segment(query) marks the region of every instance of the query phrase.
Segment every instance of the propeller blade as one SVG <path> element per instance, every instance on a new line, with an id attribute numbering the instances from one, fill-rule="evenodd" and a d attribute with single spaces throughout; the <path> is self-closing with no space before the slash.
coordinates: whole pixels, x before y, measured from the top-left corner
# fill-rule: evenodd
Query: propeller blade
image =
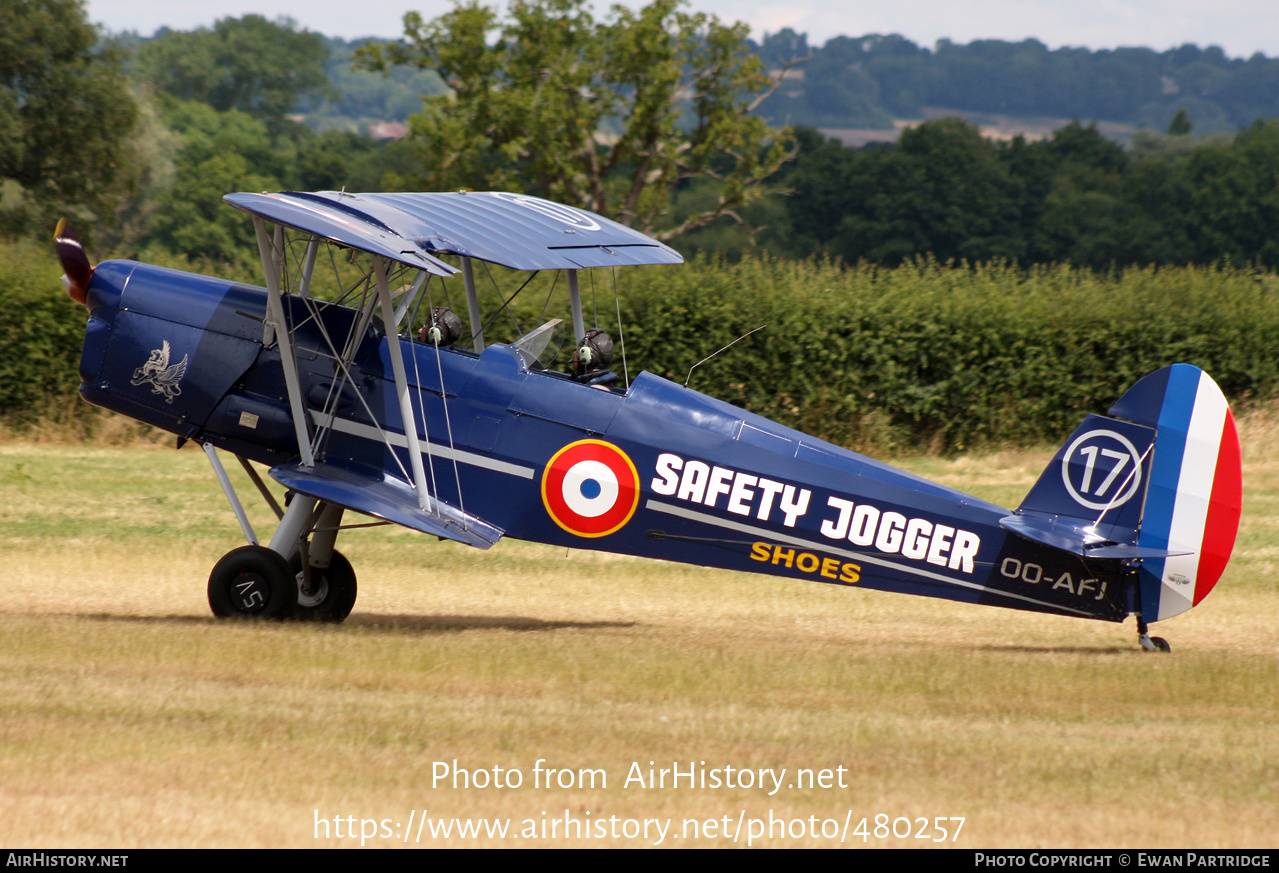
<path id="1" fill-rule="evenodd" d="M 58 257 L 64 272 L 62 280 L 69 296 L 79 304 L 86 305 L 87 293 L 93 269 L 80 240 L 66 219 L 60 219 L 55 231 L 55 240 Z"/>

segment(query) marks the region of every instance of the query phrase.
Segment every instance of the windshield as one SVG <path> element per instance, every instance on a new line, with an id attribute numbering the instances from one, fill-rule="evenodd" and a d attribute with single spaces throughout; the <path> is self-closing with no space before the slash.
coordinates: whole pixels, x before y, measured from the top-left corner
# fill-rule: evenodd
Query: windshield
<path id="1" fill-rule="evenodd" d="M 549 368 L 557 356 L 563 341 L 562 319 L 556 318 L 547 322 L 517 339 L 511 345 L 519 354 L 529 368 L 545 369 Z"/>

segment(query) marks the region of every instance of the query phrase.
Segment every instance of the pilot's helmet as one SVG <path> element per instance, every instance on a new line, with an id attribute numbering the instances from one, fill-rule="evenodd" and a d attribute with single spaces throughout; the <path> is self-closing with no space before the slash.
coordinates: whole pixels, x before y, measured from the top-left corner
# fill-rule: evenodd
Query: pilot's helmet
<path id="1" fill-rule="evenodd" d="M 462 335 L 462 324 L 460 319 L 449 307 L 436 307 L 431 310 L 430 317 L 419 331 L 418 335 L 421 342 L 447 347 L 453 345 Z"/>
<path id="2" fill-rule="evenodd" d="M 605 371 L 611 366 L 614 356 L 613 342 L 609 334 L 599 328 L 591 328 L 577 343 L 571 363 L 571 369 L 575 375 L 585 375 Z"/>

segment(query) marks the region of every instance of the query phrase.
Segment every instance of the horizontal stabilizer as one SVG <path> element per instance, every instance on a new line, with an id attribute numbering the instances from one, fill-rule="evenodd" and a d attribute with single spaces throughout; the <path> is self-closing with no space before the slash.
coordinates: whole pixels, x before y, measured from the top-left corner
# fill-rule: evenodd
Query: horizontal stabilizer
<path id="1" fill-rule="evenodd" d="M 1052 518 L 1012 515 L 999 520 L 1001 527 L 1035 542 L 1088 558 L 1123 560 L 1166 557 L 1190 554 L 1186 551 L 1170 551 L 1165 549 L 1144 547 L 1122 543 L 1112 543 L 1096 533 L 1092 525 L 1066 518 Z"/>
<path id="2" fill-rule="evenodd" d="M 504 531 L 446 502 L 432 498 L 429 511 L 419 508 L 417 493 L 406 483 L 390 478 L 377 477 L 330 464 L 319 464 L 310 468 L 297 464 L 284 464 L 270 470 L 270 475 L 287 488 L 425 533 L 453 540 L 487 550 L 503 536 Z"/>

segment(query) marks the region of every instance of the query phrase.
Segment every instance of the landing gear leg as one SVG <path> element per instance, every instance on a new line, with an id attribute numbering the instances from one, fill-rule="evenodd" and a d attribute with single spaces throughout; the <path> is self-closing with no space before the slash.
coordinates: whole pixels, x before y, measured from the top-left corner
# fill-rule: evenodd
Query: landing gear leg
<path id="1" fill-rule="evenodd" d="M 258 544 L 245 523 L 246 533 L 254 543 L 228 553 L 216 564 L 209 581 L 208 594 L 211 609 L 217 617 L 296 619 L 310 621 L 341 622 L 350 614 L 357 596 L 356 576 L 348 560 L 334 548 L 344 510 L 342 506 L 294 493 L 267 548 Z M 231 490 L 233 507 L 238 505 Z"/>
<path id="2" fill-rule="evenodd" d="M 296 555 L 289 564 L 298 587 L 297 604 L 292 615 L 299 620 L 340 623 L 349 615 L 357 596 L 356 576 L 348 560 L 339 551 L 331 551 L 329 566 L 325 568 L 310 566 L 304 571 L 301 555 Z"/>
<path id="3" fill-rule="evenodd" d="M 1137 625 L 1139 642 L 1142 648 L 1147 651 L 1152 651 L 1171 652 L 1171 645 L 1162 637 L 1151 637 L 1148 632 L 1148 625 L 1146 621 L 1139 616 Z"/>
<path id="4" fill-rule="evenodd" d="M 303 538 L 290 562 L 298 586 L 297 603 L 293 617 L 301 620 L 341 623 L 349 614 L 357 597 L 357 586 L 355 574 L 348 560 L 333 548 L 344 509 L 339 504 L 321 503 L 311 530 L 310 540 Z"/>
<path id="5" fill-rule="evenodd" d="M 215 566 L 210 576 L 208 587 L 208 600 L 215 616 L 257 619 L 284 619 L 292 617 L 297 609 L 298 587 L 297 576 L 289 561 L 289 556 L 295 553 L 299 542 L 309 530 L 316 499 L 296 494 L 294 499 L 282 518 L 269 548 L 254 544 L 236 549 L 224 556 Z M 243 519 L 243 511 L 239 510 L 236 515 Z M 246 533 L 252 534 L 245 522 Z M 238 505 L 238 500 L 232 499 L 233 505 Z"/>

